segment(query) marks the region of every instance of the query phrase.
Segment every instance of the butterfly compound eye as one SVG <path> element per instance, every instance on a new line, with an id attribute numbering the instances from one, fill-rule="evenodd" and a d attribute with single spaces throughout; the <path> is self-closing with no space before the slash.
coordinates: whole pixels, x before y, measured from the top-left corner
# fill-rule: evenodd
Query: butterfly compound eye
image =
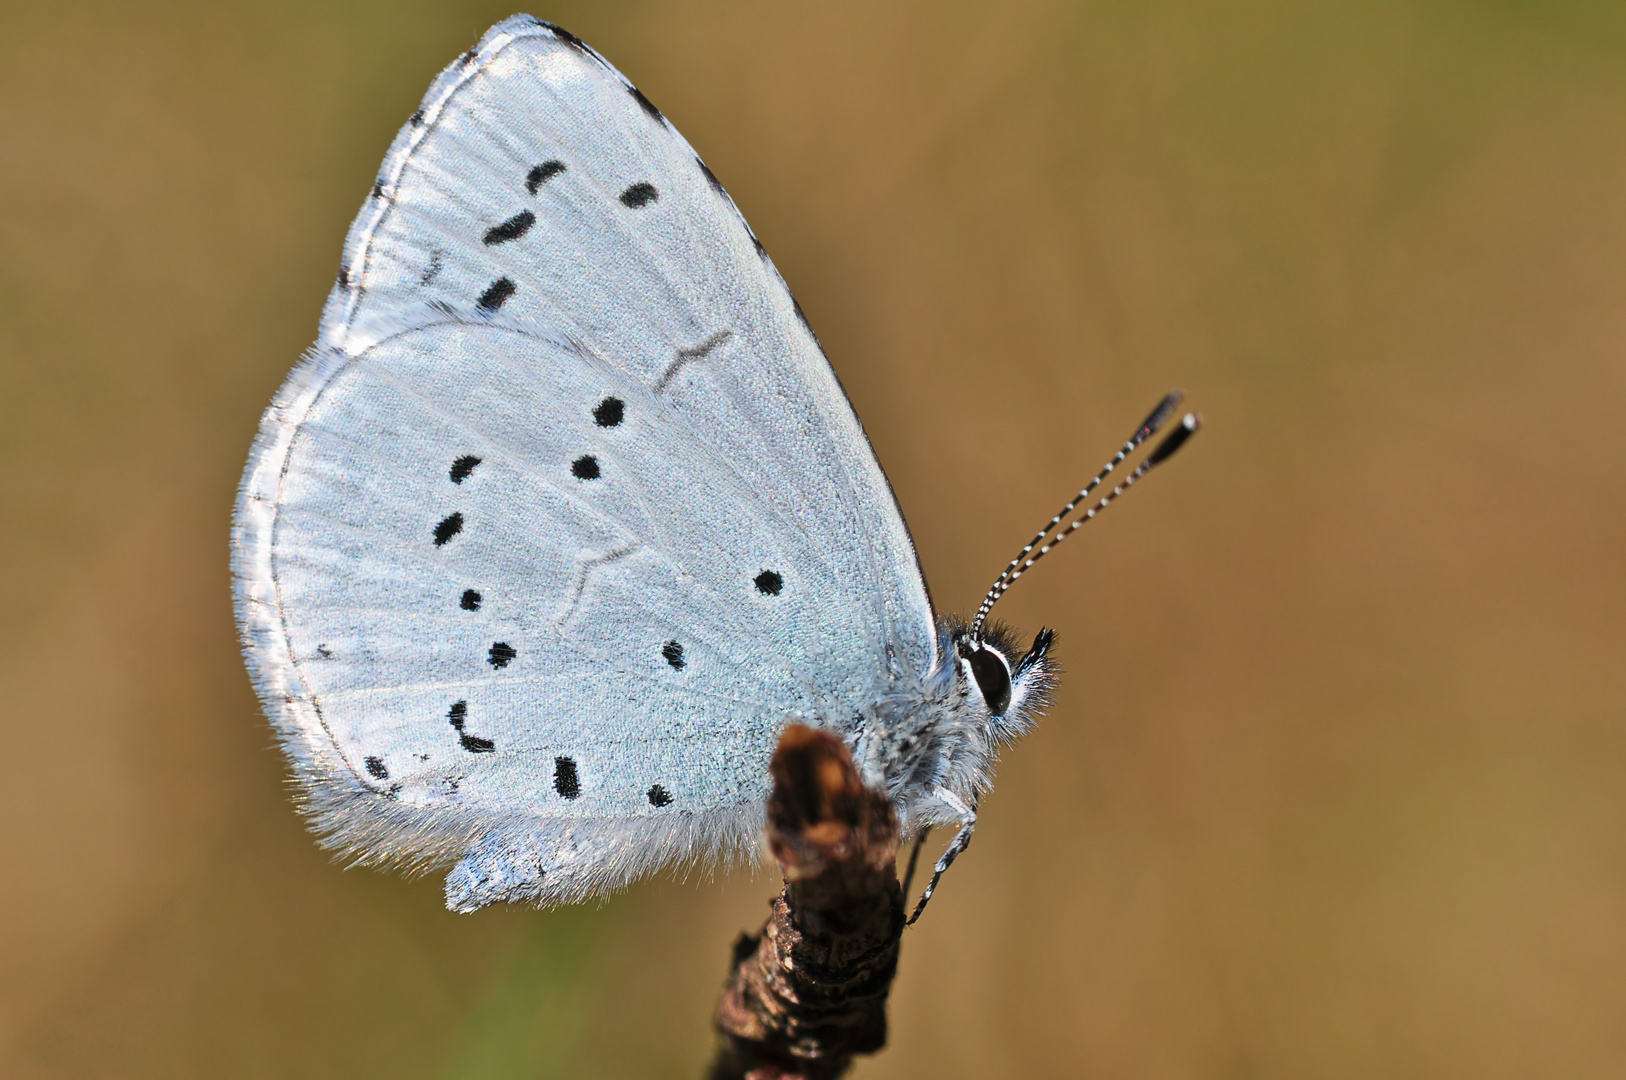
<path id="1" fill-rule="evenodd" d="M 994 716 L 1003 715 L 1010 704 L 1012 689 L 1009 668 L 997 651 L 985 646 L 961 645 L 960 654 L 969 667 L 985 702 Z"/>

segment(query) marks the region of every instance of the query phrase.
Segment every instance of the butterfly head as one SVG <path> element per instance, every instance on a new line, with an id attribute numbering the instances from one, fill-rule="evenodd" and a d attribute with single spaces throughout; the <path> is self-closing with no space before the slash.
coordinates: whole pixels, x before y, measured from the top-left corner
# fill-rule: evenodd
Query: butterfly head
<path id="1" fill-rule="evenodd" d="M 992 734 L 999 741 L 1008 741 L 1028 732 L 1047 704 L 1057 676 L 1057 666 L 1050 653 L 1055 633 L 1043 628 L 1024 653 L 1015 632 L 1003 624 L 991 623 L 975 633 L 962 624 L 954 623 L 947 629 L 958 683 L 965 700 L 984 714 Z"/>

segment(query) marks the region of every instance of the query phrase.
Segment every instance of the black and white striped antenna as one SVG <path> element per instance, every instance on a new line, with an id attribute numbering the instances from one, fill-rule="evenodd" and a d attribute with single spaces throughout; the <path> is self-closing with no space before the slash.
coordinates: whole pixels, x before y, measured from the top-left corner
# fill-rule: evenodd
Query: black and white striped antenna
<path id="1" fill-rule="evenodd" d="M 1129 474 L 1095 505 L 1063 529 L 1056 531 L 1063 521 L 1128 457 L 1167 422 L 1183 398 L 1182 391 L 1174 390 L 1165 396 L 1114 456 L 1100 471 L 1022 550 L 996 579 L 978 609 L 970 629 L 970 638 L 979 640 L 981 628 L 993 606 L 1015 581 L 1058 544 L 1097 515 L 1149 471 L 1173 456 L 1200 427 L 1200 416 L 1187 412 L 1176 428 Z"/>

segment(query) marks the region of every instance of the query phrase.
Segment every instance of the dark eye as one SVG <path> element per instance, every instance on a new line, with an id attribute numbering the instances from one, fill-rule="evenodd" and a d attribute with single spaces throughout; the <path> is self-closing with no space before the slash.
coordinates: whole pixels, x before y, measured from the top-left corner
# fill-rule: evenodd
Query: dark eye
<path id="1" fill-rule="evenodd" d="M 992 649 L 986 647 L 976 648 L 962 644 L 959 654 L 966 660 L 977 683 L 983 698 L 994 716 L 1003 715 L 1010 703 L 1012 689 L 1009 671 L 1003 659 Z"/>

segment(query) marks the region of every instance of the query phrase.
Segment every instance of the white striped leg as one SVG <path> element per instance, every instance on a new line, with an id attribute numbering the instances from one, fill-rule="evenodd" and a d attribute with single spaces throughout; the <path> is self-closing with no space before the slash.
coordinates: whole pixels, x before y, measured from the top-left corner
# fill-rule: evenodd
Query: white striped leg
<path id="1" fill-rule="evenodd" d="M 934 866 L 934 871 L 906 925 L 912 925 L 920 918 L 944 873 L 958 856 L 968 847 L 977 821 L 977 815 L 974 807 L 968 804 L 951 791 L 944 788 L 938 788 L 933 791 L 933 796 L 960 814 L 960 828 L 946 850 Z"/>

